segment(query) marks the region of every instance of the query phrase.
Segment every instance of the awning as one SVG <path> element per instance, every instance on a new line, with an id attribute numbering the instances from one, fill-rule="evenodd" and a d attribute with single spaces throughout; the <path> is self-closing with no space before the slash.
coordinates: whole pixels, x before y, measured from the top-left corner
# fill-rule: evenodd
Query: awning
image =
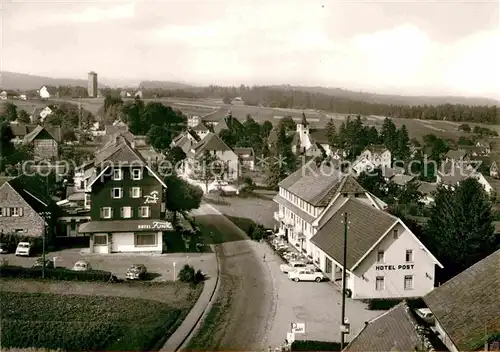
<path id="1" fill-rule="evenodd" d="M 79 233 L 121 232 L 149 232 L 153 231 L 157 232 L 170 230 L 174 229 L 171 223 L 164 220 L 156 219 L 142 219 L 140 220 L 122 220 L 100 221 L 91 221 L 80 225 L 78 229 Z"/>

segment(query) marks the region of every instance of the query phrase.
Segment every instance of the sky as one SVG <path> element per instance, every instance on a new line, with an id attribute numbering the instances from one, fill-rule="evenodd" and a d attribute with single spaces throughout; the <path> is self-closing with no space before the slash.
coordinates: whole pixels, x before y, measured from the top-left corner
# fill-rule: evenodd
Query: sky
<path id="1" fill-rule="evenodd" d="M 421 95 L 462 95 L 500 98 L 500 23 L 499 0 L 473 1 L 392 1 L 242 0 L 192 1 L 188 0 L 86 1 L 27 1 L 3 0 L 1 11 L 0 70 L 42 75 L 51 77 L 86 78 L 88 71 L 96 71 L 103 82 L 138 82 L 142 80 L 171 80 L 196 84 L 241 85 L 287 84 L 334 87 L 382 93 Z"/>

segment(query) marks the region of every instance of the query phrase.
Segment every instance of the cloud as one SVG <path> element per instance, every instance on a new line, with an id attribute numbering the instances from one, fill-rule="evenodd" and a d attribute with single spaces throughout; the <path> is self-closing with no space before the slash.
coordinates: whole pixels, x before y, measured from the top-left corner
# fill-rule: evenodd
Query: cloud
<path id="1" fill-rule="evenodd" d="M 49 16 L 52 20 L 57 22 L 84 23 L 104 21 L 133 18 L 135 13 L 135 3 L 131 3 L 127 4 L 105 8 L 92 6 L 84 9 L 83 11 Z"/>

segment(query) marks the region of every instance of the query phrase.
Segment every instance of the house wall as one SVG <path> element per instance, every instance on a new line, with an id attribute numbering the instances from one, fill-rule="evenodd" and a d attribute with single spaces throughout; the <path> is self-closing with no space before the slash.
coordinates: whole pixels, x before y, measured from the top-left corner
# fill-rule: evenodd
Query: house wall
<path id="1" fill-rule="evenodd" d="M 42 87 L 39 92 L 39 94 L 42 99 L 46 99 L 50 98 L 50 94 L 47 89 L 46 87 Z"/>
<path id="2" fill-rule="evenodd" d="M 455 346 L 449 337 L 446 333 L 441 324 L 436 320 L 435 323 L 435 327 L 437 334 L 438 332 L 439 337 L 444 344 L 448 349 L 451 352 L 459 352 L 459 351 Z"/>
<path id="3" fill-rule="evenodd" d="M 23 231 L 18 233 L 24 236 L 35 237 L 40 237 L 43 235 L 45 228 L 45 223 L 42 217 L 30 207 L 28 203 L 6 182 L 0 188 L 0 208 L 23 208 L 23 216 L 12 216 L 6 217 L 0 216 L 0 232 L 9 233 L 15 233 L 18 229 Z"/>
<path id="4" fill-rule="evenodd" d="M 35 158 L 44 159 L 49 159 L 54 160 L 58 158 L 59 153 L 58 148 L 58 144 L 47 131 L 43 130 L 43 131 L 39 133 L 37 137 L 33 140 L 34 154 Z"/>
<path id="5" fill-rule="evenodd" d="M 162 218 L 161 203 L 164 202 L 163 197 L 163 190 L 162 186 L 154 176 L 150 175 L 147 169 L 143 167 L 143 178 L 140 180 L 132 180 L 130 170 L 127 166 L 123 169 L 123 176 L 122 180 L 113 180 L 110 172 L 106 172 L 105 181 L 103 182 L 98 181 L 92 186 L 91 199 L 91 217 L 92 221 L 121 220 L 120 213 L 120 208 L 127 206 L 132 207 L 132 217 L 129 219 L 141 219 L 138 214 L 140 206 L 149 206 L 151 210 L 151 218 L 156 219 Z M 113 217 L 110 219 L 101 219 L 100 209 L 103 207 L 109 207 L 113 208 Z M 142 198 L 131 198 L 130 191 L 131 187 L 140 187 L 142 190 Z M 111 195 L 112 189 L 116 187 L 122 188 L 123 196 L 119 199 L 113 199 Z M 148 199 L 146 196 L 150 195 L 154 191 L 158 192 L 158 200 L 154 203 L 145 203 Z M 125 221 L 128 219 L 122 219 Z"/>
<path id="6" fill-rule="evenodd" d="M 156 233 L 157 242 L 155 246 L 135 246 L 135 235 L 132 231 L 127 233 L 112 233 L 112 242 L 111 251 L 114 252 L 162 252 L 163 246 L 163 241 L 162 232 Z"/>
<path id="7" fill-rule="evenodd" d="M 411 233 L 398 223 L 372 251 L 354 271 L 353 294 L 353 298 L 360 299 L 379 298 L 421 297 L 434 289 L 435 265 L 431 256 L 414 237 Z M 405 275 L 413 275 L 413 289 L 405 290 L 404 285 Z M 376 276 L 384 276 L 385 288 L 381 291 L 376 290 Z M 407 263 L 405 260 L 406 250 L 413 250 L 413 261 Z M 384 251 L 384 263 L 377 263 L 377 253 L 380 249 Z M 397 239 L 394 238 L 393 230 L 398 230 L 398 234 Z M 380 270 L 378 266 L 391 266 Z"/>

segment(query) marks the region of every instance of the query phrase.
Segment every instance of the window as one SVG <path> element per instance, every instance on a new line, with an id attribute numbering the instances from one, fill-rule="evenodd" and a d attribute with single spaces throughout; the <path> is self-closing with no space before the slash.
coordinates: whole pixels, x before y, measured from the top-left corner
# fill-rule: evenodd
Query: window
<path id="1" fill-rule="evenodd" d="M 406 262 L 413 262 L 413 250 L 409 249 L 410 250 L 406 250 L 406 254 L 405 258 Z"/>
<path id="2" fill-rule="evenodd" d="M 90 209 L 91 201 L 91 195 L 87 193 L 86 195 L 85 193 L 85 196 L 84 207 L 88 209 L 89 207 Z"/>
<path id="3" fill-rule="evenodd" d="M 142 169 L 138 168 L 134 168 L 133 170 L 132 168 L 132 179 L 135 180 L 141 180 L 142 178 Z"/>
<path id="4" fill-rule="evenodd" d="M 122 198 L 122 188 L 112 188 L 112 198 L 117 199 Z"/>
<path id="5" fill-rule="evenodd" d="M 16 234 L 20 234 L 24 233 L 24 230 L 22 229 L 15 229 Z"/>
<path id="6" fill-rule="evenodd" d="M 142 191 L 140 187 L 132 187 L 131 190 L 130 194 L 131 198 L 139 198 L 143 195 L 142 194 L 141 190 Z"/>
<path id="7" fill-rule="evenodd" d="M 332 273 L 332 261 L 328 258 L 325 257 L 325 273 L 330 274 Z"/>
<path id="8" fill-rule="evenodd" d="M 150 207 L 148 206 L 143 206 L 139 207 L 139 216 L 143 218 L 151 217 L 150 216 Z"/>
<path id="9" fill-rule="evenodd" d="M 10 208 L 10 216 L 17 217 L 22 216 L 23 214 L 23 208 L 19 208 L 15 207 L 14 208 Z"/>
<path id="10" fill-rule="evenodd" d="M 108 243 L 107 239 L 107 235 L 94 235 L 94 245 L 96 246 L 107 245 Z"/>
<path id="11" fill-rule="evenodd" d="M 10 208 L 2 208 L 2 216 L 5 217 L 9 217 L 10 215 Z"/>
<path id="12" fill-rule="evenodd" d="M 110 219 L 112 216 L 112 208 L 110 207 L 105 207 L 101 208 L 101 218 L 106 219 Z"/>
<path id="13" fill-rule="evenodd" d="M 384 290 L 384 277 L 382 276 L 377 276 L 376 279 L 376 290 L 379 291 Z"/>
<path id="14" fill-rule="evenodd" d="M 157 234 L 155 233 L 142 233 L 140 234 L 136 233 L 135 236 L 135 246 L 156 246 L 157 244 Z"/>
<path id="15" fill-rule="evenodd" d="M 383 263 L 384 261 L 384 252 L 383 250 L 379 250 L 377 253 L 377 262 L 379 263 Z"/>
<path id="16" fill-rule="evenodd" d="M 413 275 L 405 275 L 404 280 L 404 288 L 405 290 L 409 290 L 413 289 Z"/>
<path id="17" fill-rule="evenodd" d="M 393 238 L 396 239 L 397 239 L 399 234 L 398 235 L 398 230 L 396 229 L 394 230 L 393 231 Z"/>
<path id="18" fill-rule="evenodd" d="M 131 206 L 121 207 L 120 212 L 121 218 L 131 218 L 132 216 L 132 208 L 130 207 Z"/>
<path id="19" fill-rule="evenodd" d="M 120 169 L 114 169 L 113 172 L 113 180 L 118 181 L 122 180 L 123 179 L 122 170 Z"/>
<path id="20" fill-rule="evenodd" d="M 161 208 L 160 212 L 162 212 L 162 213 L 166 211 L 166 204 L 165 203 L 161 203 Z"/>

